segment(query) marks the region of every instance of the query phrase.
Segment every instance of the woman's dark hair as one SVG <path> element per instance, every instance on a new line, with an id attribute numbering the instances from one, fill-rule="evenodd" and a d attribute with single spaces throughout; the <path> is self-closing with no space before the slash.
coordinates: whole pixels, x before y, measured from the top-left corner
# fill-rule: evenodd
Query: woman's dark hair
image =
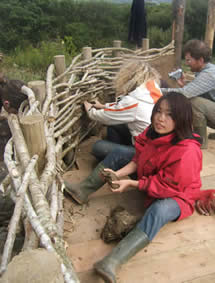
<path id="1" fill-rule="evenodd" d="M 183 95 L 179 93 L 175 92 L 169 92 L 169 93 L 163 96 L 158 100 L 153 109 L 151 117 L 151 124 L 153 125 L 154 116 L 157 112 L 159 108 L 162 101 L 166 100 L 171 110 L 171 116 L 173 120 L 175 123 L 175 127 L 174 131 L 175 133 L 175 137 L 172 143 L 175 144 L 178 142 L 187 138 L 195 138 L 193 135 L 193 128 L 192 123 L 193 125 L 192 107 L 189 99 L 187 98 Z M 196 140 L 200 141 L 200 138 Z"/>
<path id="2" fill-rule="evenodd" d="M 191 39 L 185 44 L 184 49 L 184 54 L 190 53 L 191 57 L 192 57 L 197 60 L 201 58 L 201 57 L 203 58 L 205 63 L 207 63 L 211 61 L 212 51 L 211 53 L 211 48 L 203 41 L 196 39 Z"/>

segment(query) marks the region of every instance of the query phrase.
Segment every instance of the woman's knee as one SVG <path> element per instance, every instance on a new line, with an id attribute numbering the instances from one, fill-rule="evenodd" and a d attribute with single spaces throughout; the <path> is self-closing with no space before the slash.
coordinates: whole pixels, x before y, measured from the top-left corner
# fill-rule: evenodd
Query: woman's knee
<path id="1" fill-rule="evenodd" d="M 180 208 L 177 202 L 174 200 L 170 198 L 166 198 L 168 199 L 163 199 L 155 201 L 151 206 L 150 212 L 153 216 L 154 220 L 156 218 L 163 223 L 167 223 L 167 222 L 175 220 L 179 217 L 180 213 Z"/>

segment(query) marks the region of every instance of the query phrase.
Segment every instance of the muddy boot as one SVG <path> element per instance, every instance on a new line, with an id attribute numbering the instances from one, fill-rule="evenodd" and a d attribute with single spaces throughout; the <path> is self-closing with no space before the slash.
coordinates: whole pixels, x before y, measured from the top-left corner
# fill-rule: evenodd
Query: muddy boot
<path id="1" fill-rule="evenodd" d="M 132 257 L 139 251 L 145 247 L 149 242 L 149 240 L 147 236 L 143 231 L 136 227 L 123 239 L 120 241 L 118 245 L 114 248 L 110 254 L 105 257 L 104 258 L 104 259 L 94 264 L 94 267 L 97 273 L 100 274 L 106 283 L 116 283 L 116 271 L 118 267 L 122 264 L 126 262 Z"/>
<path id="2" fill-rule="evenodd" d="M 97 166 L 87 178 L 81 182 L 77 184 L 69 183 L 68 181 L 64 180 L 65 188 L 66 192 L 71 195 L 73 199 L 77 201 L 80 204 L 87 202 L 88 198 L 89 195 L 96 191 L 101 187 L 103 186 L 105 182 L 104 181 L 101 176 L 100 172 L 104 170 L 104 165 L 100 162 Z"/>
<path id="3" fill-rule="evenodd" d="M 208 140 L 207 131 L 207 127 L 205 126 L 201 126 L 203 127 L 196 127 L 194 128 L 194 132 L 200 135 L 202 139 L 202 142 L 201 149 L 207 149 L 208 147 Z"/>

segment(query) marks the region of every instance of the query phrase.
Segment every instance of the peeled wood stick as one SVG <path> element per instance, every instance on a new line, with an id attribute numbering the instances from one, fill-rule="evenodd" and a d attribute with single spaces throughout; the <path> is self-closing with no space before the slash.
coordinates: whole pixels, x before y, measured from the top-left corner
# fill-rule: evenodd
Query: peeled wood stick
<path id="1" fill-rule="evenodd" d="M 38 107 L 40 103 L 39 101 L 35 101 L 30 108 L 26 114 L 27 115 L 31 115 L 36 112 L 40 112 L 39 111 Z"/>
<path id="2" fill-rule="evenodd" d="M 14 155 L 12 137 L 8 142 L 5 148 L 4 159 L 5 163 L 7 166 L 10 176 L 10 183 L 11 185 L 9 186 L 10 192 L 10 196 L 15 203 L 16 201 L 16 197 L 17 191 L 20 187 L 22 182 L 21 178 L 22 170 L 20 165 L 22 165 L 15 160 L 14 159 Z M 28 233 L 27 237 L 25 237 L 25 241 L 26 243 L 26 238 L 28 238 L 28 242 L 35 243 L 32 245 L 31 243 L 31 247 L 36 248 L 35 241 L 32 241 L 31 239 L 31 235 L 30 237 Z"/>
<path id="3" fill-rule="evenodd" d="M 74 269 L 70 260 L 67 256 L 65 252 L 66 251 L 61 250 L 59 253 L 59 246 L 58 248 L 58 252 L 57 250 L 52 243 L 52 239 L 50 237 L 46 232 L 46 231 L 41 224 L 39 219 L 35 212 L 27 195 L 25 193 L 25 206 L 27 211 L 28 217 L 31 223 L 33 228 L 40 239 L 41 243 L 48 251 L 52 251 L 56 254 L 58 258 L 60 257 L 62 261 L 61 268 L 66 283 L 80 283 L 79 279 L 78 279 Z"/>
<path id="4" fill-rule="evenodd" d="M 58 209 L 57 220 L 57 224 L 59 231 L 60 234 L 63 238 L 64 228 L 64 212 L 63 203 L 64 197 L 63 192 L 64 186 L 64 182 L 60 174 L 58 172 L 57 177 L 57 178 L 59 182 L 59 187 L 60 187 L 58 191 Z"/>
<path id="5" fill-rule="evenodd" d="M 54 127 L 55 131 L 56 131 L 64 126 L 70 121 L 73 116 L 74 112 L 78 112 L 77 113 L 81 111 L 81 106 L 77 106 L 75 105 L 71 112 L 66 111 L 67 115 L 62 115 L 61 119 L 62 118 L 65 118 L 61 120 L 61 122 L 56 125 L 55 123 L 55 129 Z"/>
<path id="6" fill-rule="evenodd" d="M 9 189 L 9 186 L 11 182 L 11 178 L 9 174 L 3 179 L 3 180 L 0 185 L 0 192 L 1 192 L 5 195 L 6 195 Z"/>
<path id="7" fill-rule="evenodd" d="M 30 179 L 29 189 L 32 198 L 33 204 L 40 218 L 42 223 L 47 230 L 48 231 L 53 234 L 53 233 L 57 233 L 57 230 L 53 222 L 51 217 L 48 203 L 43 193 L 46 189 L 42 187 L 42 186 L 39 181 L 36 173 L 33 169 L 32 172 Z M 26 144 L 20 127 L 16 115 L 12 114 L 10 114 L 8 120 L 10 129 L 13 134 L 13 141 L 15 145 L 16 151 L 18 155 L 23 168 L 25 168 L 28 164 L 30 160 L 30 158 Z"/>
<path id="8" fill-rule="evenodd" d="M 50 123 L 49 124 L 49 129 L 46 122 L 44 126 L 45 132 L 46 142 L 48 145 L 46 153 L 46 157 L 47 161 L 40 178 L 40 184 L 42 185 L 44 196 L 47 192 L 48 188 L 52 183 L 53 179 L 55 178 L 56 172 L 55 168 L 56 166 L 56 159 L 55 148 L 54 129 L 54 122 Z"/>
<path id="9" fill-rule="evenodd" d="M 81 107 L 79 106 L 77 107 L 76 103 L 75 105 L 68 109 L 57 119 L 56 118 L 55 125 L 55 131 L 60 123 L 61 124 L 65 117 L 68 117 L 72 110 L 73 112 L 73 109 L 76 110 L 78 109 L 79 111 Z"/>
<path id="10" fill-rule="evenodd" d="M 48 108 L 52 100 L 52 81 L 54 68 L 54 64 L 51 64 L 48 69 L 47 73 L 46 90 L 47 94 L 42 108 L 42 114 L 45 116 L 47 116 L 48 112 Z"/>
<path id="11" fill-rule="evenodd" d="M 81 115 L 80 114 L 78 115 L 71 120 L 70 123 L 69 123 L 61 129 L 57 131 L 54 135 L 55 138 L 57 138 L 64 133 L 71 127 L 80 119 Z"/>
<path id="12" fill-rule="evenodd" d="M 34 93 L 31 89 L 24 85 L 23 85 L 21 89 L 22 90 L 20 91 L 28 96 L 28 100 L 31 108 L 32 104 L 33 105 L 36 100 Z"/>
<path id="13" fill-rule="evenodd" d="M 56 219 L 58 211 L 58 188 L 55 180 L 54 180 L 51 186 L 51 191 L 50 195 L 51 199 L 50 206 L 51 215 L 54 221 L 56 222 Z"/>
<path id="14" fill-rule="evenodd" d="M 80 142 L 79 136 L 78 135 L 74 138 L 76 139 L 72 142 L 74 143 L 72 143 L 64 150 L 63 150 L 61 158 L 62 157 L 63 158 L 67 153 L 77 146 Z"/>
<path id="15" fill-rule="evenodd" d="M 13 159 L 13 146 L 12 137 L 8 142 L 5 148 L 4 159 L 11 177 L 11 183 L 13 183 L 13 188 L 15 192 L 12 190 L 10 194 L 10 197 L 14 193 L 14 197 L 13 198 L 14 202 L 16 202 L 16 199 L 14 199 L 16 197 L 16 193 L 20 187 L 21 185 L 21 169 Z M 25 236 L 25 241 L 23 247 L 23 249 L 31 248 L 37 248 L 38 246 L 38 241 L 36 236 L 34 232 L 31 228 L 26 229 L 26 225 L 30 225 L 27 220 L 24 223 L 26 233 Z"/>
<path id="16" fill-rule="evenodd" d="M 66 104 L 62 109 L 61 108 L 59 112 L 58 110 L 57 117 L 56 116 L 57 120 L 59 116 L 60 117 L 62 113 L 64 113 L 66 109 L 70 107 L 76 100 L 76 99 L 80 99 L 79 90 L 80 89 L 76 90 L 76 93 L 72 95 L 72 97 L 73 99 Z M 56 105 L 58 106 L 57 102 Z"/>
<path id="17" fill-rule="evenodd" d="M 13 248 L 16 235 L 16 231 L 18 223 L 19 223 L 22 211 L 24 199 L 24 195 L 28 187 L 31 172 L 35 165 L 38 159 L 38 155 L 34 155 L 26 168 L 25 172 L 23 176 L 22 183 L 18 191 L 17 191 L 15 208 L 14 209 L 13 215 L 10 221 L 8 234 L 7 237 L 4 247 L 0 269 L 0 274 L 2 274 L 6 269 L 9 262 L 11 258 Z"/>
<path id="18" fill-rule="evenodd" d="M 59 234 L 62 238 L 63 237 L 64 229 L 64 214 L 63 203 L 64 197 L 62 191 L 59 190 L 58 193 L 58 209 L 57 220 L 57 224 L 59 232 Z"/>
<path id="19" fill-rule="evenodd" d="M 55 95 L 53 97 L 53 101 L 55 101 L 62 98 L 63 97 L 67 97 L 67 96 L 70 91 L 70 89 L 68 88 L 62 92 L 59 93 L 55 92 L 57 93 L 52 95 Z"/>
<path id="20" fill-rule="evenodd" d="M 5 147 L 4 157 L 4 161 L 8 169 L 9 174 L 10 176 L 10 180 L 14 182 L 13 183 L 18 189 L 21 185 L 20 176 L 20 171 L 15 163 L 16 162 L 12 159 L 13 153 L 13 140 L 11 137 Z"/>

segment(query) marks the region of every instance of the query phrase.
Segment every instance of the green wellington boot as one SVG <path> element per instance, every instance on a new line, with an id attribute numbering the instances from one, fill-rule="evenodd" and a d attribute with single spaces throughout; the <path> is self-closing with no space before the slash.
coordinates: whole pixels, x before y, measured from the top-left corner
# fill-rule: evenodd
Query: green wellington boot
<path id="1" fill-rule="evenodd" d="M 104 168 L 104 165 L 100 162 L 97 166 L 87 178 L 81 182 L 77 184 L 69 183 L 68 181 L 64 180 L 65 188 L 66 192 L 71 195 L 73 199 L 77 201 L 80 204 L 87 202 L 88 198 L 89 195 L 96 191 L 101 187 L 104 185 L 105 181 L 102 179 L 101 174 Z"/>
<path id="2" fill-rule="evenodd" d="M 194 128 L 194 132 L 200 135 L 203 141 L 201 147 L 201 149 L 207 149 L 208 147 L 208 139 L 207 132 L 207 128 L 206 126 L 202 126 L 200 127 L 196 127 Z"/>
<path id="3" fill-rule="evenodd" d="M 117 245 L 112 251 L 110 254 L 105 257 L 101 261 L 94 263 L 94 267 L 97 273 L 100 274 L 106 283 L 116 283 L 116 271 L 118 267 L 122 264 L 126 262 L 132 257 L 140 250 L 147 246 L 149 242 L 149 240 L 147 236 L 143 231 L 136 227 L 123 239 Z"/>

